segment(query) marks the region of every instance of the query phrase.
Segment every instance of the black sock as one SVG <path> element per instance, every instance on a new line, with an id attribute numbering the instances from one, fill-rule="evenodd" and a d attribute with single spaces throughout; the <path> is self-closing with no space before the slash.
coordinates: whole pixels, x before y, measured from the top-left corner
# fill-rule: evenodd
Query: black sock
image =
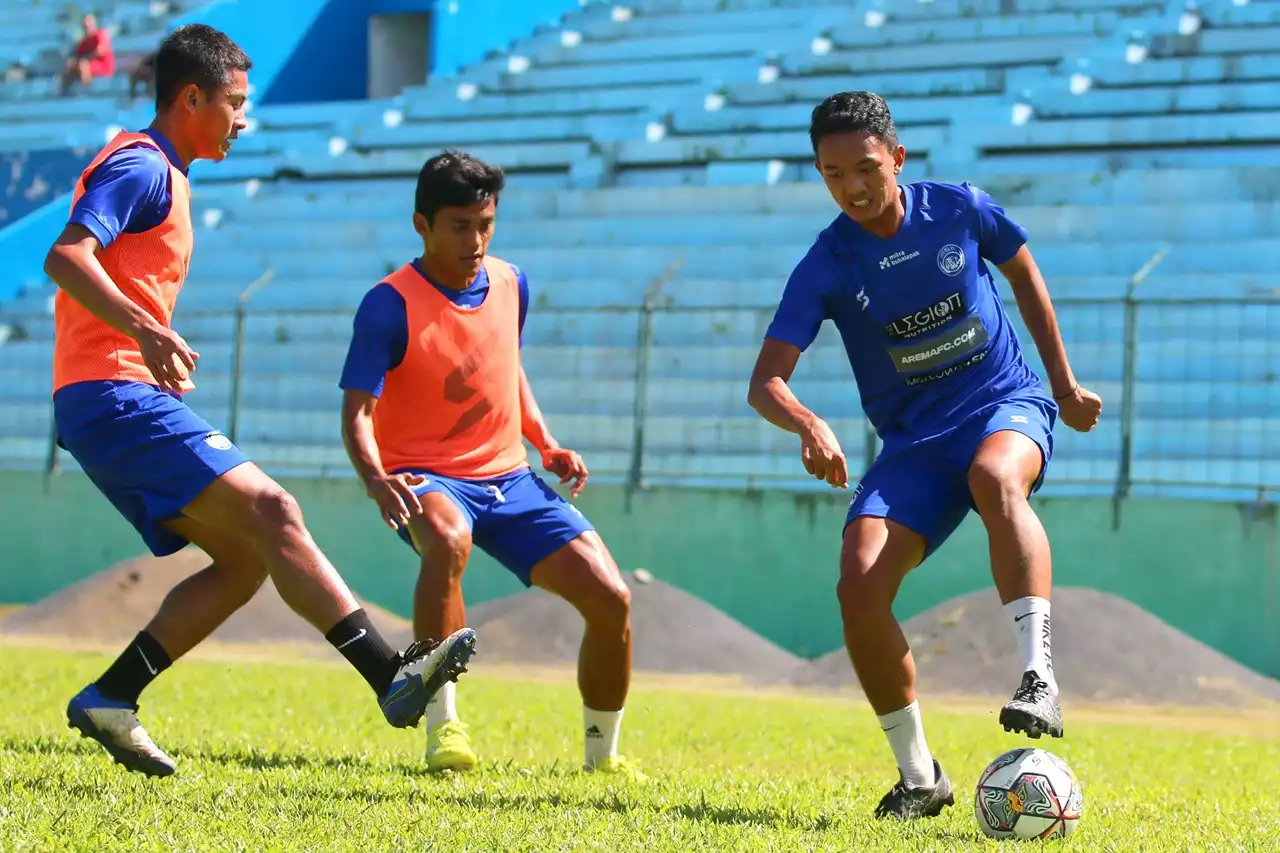
<path id="1" fill-rule="evenodd" d="M 172 664 L 169 655 L 154 637 L 144 631 L 138 634 L 130 645 L 96 682 L 99 693 L 105 698 L 136 705 L 141 692 L 162 672 Z"/>
<path id="2" fill-rule="evenodd" d="M 359 608 L 337 624 L 324 636 L 365 679 L 380 697 L 387 691 L 399 663 L 399 657 L 372 624 L 366 612 Z"/>

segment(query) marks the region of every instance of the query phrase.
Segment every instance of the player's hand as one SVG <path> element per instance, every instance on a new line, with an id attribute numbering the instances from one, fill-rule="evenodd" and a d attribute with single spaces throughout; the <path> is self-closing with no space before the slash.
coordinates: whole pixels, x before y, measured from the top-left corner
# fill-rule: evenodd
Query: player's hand
<path id="1" fill-rule="evenodd" d="M 178 392 L 182 391 L 182 384 L 195 369 L 199 354 L 190 348 L 186 341 L 173 330 L 158 324 L 138 333 L 136 337 L 144 361 L 160 388 L 167 391 Z"/>
<path id="2" fill-rule="evenodd" d="M 560 483 L 565 484 L 572 480 L 571 495 L 574 498 L 578 497 L 585 487 L 589 476 L 588 470 L 580 455 L 574 451 L 564 448 L 553 448 L 542 451 L 542 463 L 545 470 L 560 478 Z"/>
<path id="3" fill-rule="evenodd" d="M 394 530 L 407 526 L 412 516 L 422 515 L 423 511 L 420 501 L 413 489 L 426 481 L 421 475 L 404 473 L 371 478 L 366 484 L 367 493 L 378 505 L 385 522 Z"/>
<path id="4" fill-rule="evenodd" d="M 1072 394 L 1058 401 L 1061 420 L 1069 427 L 1079 432 L 1089 432 L 1098 424 L 1100 414 L 1102 410 L 1102 402 L 1099 396 L 1081 386 L 1077 386 Z"/>
<path id="5" fill-rule="evenodd" d="M 834 433 L 824 421 L 817 419 L 810 427 L 801 434 L 802 442 L 802 460 L 806 471 L 819 480 L 824 480 L 833 487 L 848 488 L 848 473 L 847 462 Z"/>

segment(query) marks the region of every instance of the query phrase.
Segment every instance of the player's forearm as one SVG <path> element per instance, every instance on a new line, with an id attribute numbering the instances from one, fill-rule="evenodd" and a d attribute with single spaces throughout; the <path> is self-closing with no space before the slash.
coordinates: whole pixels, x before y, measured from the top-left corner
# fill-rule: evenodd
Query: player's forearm
<path id="1" fill-rule="evenodd" d="M 44 272 L 67 294 L 101 320 L 119 331 L 136 338 L 141 332 L 158 327 L 158 321 L 125 295 L 108 275 L 92 254 L 86 255 L 76 248 L 58 245 L 53 247 L 45 259 Z"/>
<path id="2" fill-rule="evenodd" d="M 816 415 L 801 403 L 781 377 L 776 376 L 764 381 L 752 382 L 748 397 L 749 404 L 766 420 L 782 429 L 802 435 L 809 430 L 818 419 Z"/>
<path id="3" fill-rule="evenodd" d="M 344 414 L 342 432 L 344 446 L 357 476 L 363 484 L 386 476 L 381 460 L 374 434 L 371 417 L 361 414 L 352 417 Z"/>
<path id="4" fill-rule="evenodd" d="M 521 368 L 520 387 L 521 413 L 522 419 L 522 436 L 541 452 L 555 449 L 559 446 L 552 436 L 549 428 L 542 414 L 528 382 L 527 377 Z"/>
<path id="5" fill-rule="evenodd" d="M 1013 288 L 1021 315 L 1041 357 L 1053 395 L 1057 397 L 1070 393 L 1077 384 L 1070 366 L 1053 307 L 1047 289 L 1042 280 L 1036 276 Z"/>

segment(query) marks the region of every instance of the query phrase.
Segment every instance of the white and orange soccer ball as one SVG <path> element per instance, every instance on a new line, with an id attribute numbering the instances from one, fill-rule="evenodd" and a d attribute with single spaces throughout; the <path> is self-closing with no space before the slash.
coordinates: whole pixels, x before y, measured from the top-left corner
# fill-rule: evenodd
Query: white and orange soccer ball
<path id="1" fill-rule="evenodd" d="M 1018 748 L 1000 755 L 983 771 L 976 787 L 974 806 L 978 823 L 984 834 L 995 839 L 1048 839 L 1069 837 L 1075 830 L 1083 813 L 1083 793 L 1074 772 L 1061 758 L 1044 750 L 1032 748 Z"/>

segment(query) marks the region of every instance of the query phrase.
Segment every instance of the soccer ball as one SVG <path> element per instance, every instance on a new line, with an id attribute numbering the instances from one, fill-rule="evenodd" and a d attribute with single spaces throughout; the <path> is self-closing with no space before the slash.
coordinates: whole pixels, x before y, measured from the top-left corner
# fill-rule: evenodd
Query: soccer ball
<path id="1" fill-rule="evenodd" d="M 987 836 L 996 839 L 1044 839 L 1069 837 L 1075 830 L 1083 812 L 1083 793 L 1073 771 L 1061 758 L 1041 749 L 1019 748 L 1000 755 L 982 772 L 976 788 L 974 806 L 979 826 Z"/>

